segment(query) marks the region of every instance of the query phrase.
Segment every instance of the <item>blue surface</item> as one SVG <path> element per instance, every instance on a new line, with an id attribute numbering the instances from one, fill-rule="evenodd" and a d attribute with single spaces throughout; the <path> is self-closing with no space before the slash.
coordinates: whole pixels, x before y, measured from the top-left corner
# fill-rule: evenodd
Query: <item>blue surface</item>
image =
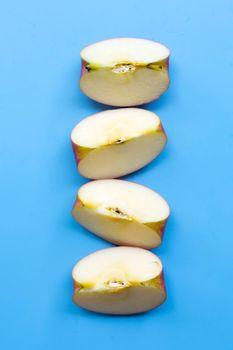
<path id="1" fill-rule="evenodd" d="M 1 279 L 0 296 L 0 349 L 83 349 L 117 350 L 122 349 L 214 349 L 233 350 L 232 330 L 233 318 L 232 290 L 233 286 L 232 222 L 233 210 L 232 200 L 233 190 L 233 102 L 232 93 L 233 49 L 232 41 L 233 19 L 233 1 L 143 1 L 139 2 L 119 0 L 115 2 L 99 1 L 94 2 L 42 0 L 38 1 L 15 0 L 3 3 L 0 15 L 1 48 L 0 59 L 0 113 L 1 117 L 0 160 L 1 213 L 0 230 L 1 237 L 0 252 Z M 71 299 L 72 290 L 71 269 L 78 259 L 96 250 L 110 246 L 108 243 L 90 234 L 75 223 L 70 214 L 77 190 L 86 180 L 77 174 L 69 138 L 72 127 L 82 118 L 107 107 L 92 102 L 79 91 L 77 83 L 80 68 L 79 51 L 88 44 L 107 37 L 128 36 L 151 38 L 165 43 L 171 50 L 171 85 L 169 91 L 158 101 L 145 106 L 161 115 L 170 142 L 163 154 L 149 166 L 127 178 L 148 186 L 160 192 L 170 202 L 172 213 L 167 228 L 163 245 L 156 251 L 164 263 L 168 294 L 167 302 L 160 308 L 144 315 L 127 317 L 102 316 L 81 310 L 73 305 Z"/>

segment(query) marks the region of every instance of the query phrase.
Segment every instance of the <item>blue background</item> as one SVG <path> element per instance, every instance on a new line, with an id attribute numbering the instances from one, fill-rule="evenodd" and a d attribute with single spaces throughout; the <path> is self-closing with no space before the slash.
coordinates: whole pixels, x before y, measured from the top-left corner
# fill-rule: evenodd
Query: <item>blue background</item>
<path id="1" fill-rule="evenodd" d="M 0 113 L 1 117 L 0 158 L 1 215 L 0 226 L 1 241 L 0 248 L 1 284 L 0 289 L 1 349 L 114 349 L 196 349 L 233 349 L 232 329 L 233 319 L 232 291 L 233 287 L 232 229 L 233 161 L 233 99 L 232 95 L 233 61 L 233 2 L 228 0 L 188 1 L 124 1 L 110 2 L 102 0 L 94 2 L 42 0 L 38 1 L 16 0 L 3 3 L 0 17 L 1 49 L 0 56 Z M 158 159 L 142 170 L 126 178 L 144 184 L 160 192 L 170 203 L 172 213 L 167 228 L 163 244 L 156 252 L 164 263 L 168 294 L 167 302 L 158 309 L 143 315 L 127 317 L 104 316 L 87 312 L 74 306 L 71 299 L 72 292 L 71 269 L 78 259 L 96 250 L 111 245 L 81 228 L 71 217 L 70 213 L 78 187 L 87 181 L 77 174 L 69 138 L 72 127 L 84 117 L 107 108 L 90 100 L 80 92 L 77 84 L 80 68 L 79 51 L 88 44 L 108 37 L 127 36 L 151 38 L 166 44 L 171 50 L 171 84 L 168 92 L 158 101 L 145 106 L 160 115 L 169 138 L 167 148 Z"/>

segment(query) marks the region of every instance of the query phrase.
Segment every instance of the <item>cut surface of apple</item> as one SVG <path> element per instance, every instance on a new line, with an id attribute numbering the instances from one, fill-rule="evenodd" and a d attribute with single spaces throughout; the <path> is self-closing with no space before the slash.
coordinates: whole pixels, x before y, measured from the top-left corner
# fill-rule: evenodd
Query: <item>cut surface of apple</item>
<path id="1" fill-rule="evenodd" d="M 132 38 L 116 38 L 99 42 L 86 47 L 81 52 L 82 65 L 80 87 L 83 92 L 92 99 L 105 104 L 115 106 L 134 106 L 150 102 L 160 97 L 166 90 L 169 84 L 168 66 L 170 53 L 168 48 L 157 42 L 149 40 Z"/>
<path id="2" fill-rule="evenodd" d="M 72 212 L 73 217 L 83 226 L 90 231 L 103 238 L 117 245 L 123 245 L 140 247 L 150 249 L 157 247 L 161 244 L 166 223 L 170 212 L 168 204 L 159 194 L 144 186 L 129 181 L 112 179 L 105 180 L 97 180 L 87 183 L 80 188 Z"/>
<path id="3" fill-rule="evenodd" d="M 140 248 L 126 247 L 116 247 L 98 251 L 84 258 L 76 264 L 72 272 L 72 276 L 74 284 L 74 290 L 73 299 L 74 303 L 88 310 L 101 313 L 123 315 L 141 313 L 152 309 L 158 306 L 164 302 L 166 298 L 166 294 L 164 281 L 162 264 L 159 258 L 154 254 L 146 250 Z"/>
<path id="4" fill-rule="evenodd" d="M 77 167 L 81 175 L 91 179 L 112 178 L 123 176 L 139 169 L 150 162 L 159 155 L 165 146 L 167 138 L 159 118 L 155 113 L 143 109 L 135 108 L 122 108 L 120 109 L 110 110 L 98 113 L 82 120 L 73 130 L 71 134 L 72 145 L 77 163 Z"/>

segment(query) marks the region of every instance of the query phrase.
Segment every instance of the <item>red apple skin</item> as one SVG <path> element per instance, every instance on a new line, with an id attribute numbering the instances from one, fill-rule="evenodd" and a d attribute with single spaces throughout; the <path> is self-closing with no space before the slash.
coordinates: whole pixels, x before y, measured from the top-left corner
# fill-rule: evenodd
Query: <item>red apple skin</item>
<path id="1" fill-rule="evenodd" d="M 168 219 L 170 215 L 170 212 L 169 215 L 166 219 L 167 220 L 164 220 L 163 226 L 162 226 L 160 231 L 161 243 L 162 243 L 163 238 L 167 223 Z"/>
<path id="2" fill-rule="evenodd" d="M 75 304 L 75 295 L 79 292 L 82 287 L 78 282 L 73 279 L 73 290 L 72 299 Z"/>
<path id="3" fill-rule="evenodd" d="M 78 165 L 78 164 L 80 160 L 78 153 L 78 145 L 75 144 L 71 138 L 71 142 L 74 155 L 77 167 Z"/>
<path id="4" fill-rule="evenodd" d="M 159 231 L 158 228 L 156 231 L 160 237 L 161 239 L 161 241 L 160 246 L 162 243 L 164 234 L 166 225 L 169 217 L 167 217 L 163 222 L 160 228 L 159 227 Z M 150 248 L 152 249 L 155 247 Z"/>
<path id="5" fill-rule="evenodd" d="M 162 124 L 160 120 L 160 123 L 157 128 L 156 131 L 161 131 L 163 134 L 164 132 L 164 134 L 166 137 L 167 140 L 167 136 L 164 129 Z"/>
<path id="6" fill-rule="evenodd" d="M 77 197 L 73 206 L 71 213 L 74 218 L 75 216 L 75 210 L 79 208 L 82 208 L 83 206 L 83 204 L 79 198 L 80 197 Z"/>
<path id="7" fill-rule="evenodd" d="M 170 214 L 170 209 L 169 207 L 169 212 L 167 217 L 164 221 L 163 226 L 162 226 L 160 231 L 161 243 L 162 244 L 163 239 L 165 231 L 167 224 L 169 218 L 171 213 Z"/>
<path id="8" fill-rule="evenodd" d="M 161 240 L 160 244 L 159 244 L 155 246 L 151 246 L 145 249 L 153 249 L 158 247 L 162 244 L 163 240 L 164 233 L 166 228 L 166 225 L 170 215 L 170 213 L 169 211 L 168 217 L 161 222 L 150 224 L 146 223 L 148 224 L 145 225 L 156 231 L 159 236 Z M 139 246 L 140 248 L 140 245 Z"/>
<path id="9" fill-rule="evenodd" d="M 169 72 L 169 61 L 170 63 L 169 59 L 170 61 L 170 56 L 169 56 L 164 60 L 167 71 Z"/>
<path id="10" fill-rule="evenodd" d="M 163 133 L 166 139 L 166 141 L 164 145 L 164 146 L 163 150 L 165 148 L 167 143 L 168 139 L 167 135 L 161 122 L 160 120 L 160 123 L 156 130 L 156 132 L 160 132 Z"/>
<path id="11" fill-rule="evenodd" d="M 161 242 L 162 242 L 165 230 L 168 219 L 168 217 L 164 222 L 164 224 L 161 229 L 160 234 L 161 238 Z"/>
<path id="12" fill-rule="evenodd" d="M 88 72 L 88 69 L 87 71 L 86 66 L 87 62 L 86 61 L 82 59 L 81 62 L 81 67 L 80 78 L 81 80 L 81 78 L 84 74 Z"/>
<path id="13" fill-rule="evenodd" d="M 159 278 L 161 288 L 164 292 L 165 296 L 165 300 L 166 300 L 167 294 L 166 289 L 164 276 L 164 272 L 162 271 L 160 275 L 160 280 Z"/>

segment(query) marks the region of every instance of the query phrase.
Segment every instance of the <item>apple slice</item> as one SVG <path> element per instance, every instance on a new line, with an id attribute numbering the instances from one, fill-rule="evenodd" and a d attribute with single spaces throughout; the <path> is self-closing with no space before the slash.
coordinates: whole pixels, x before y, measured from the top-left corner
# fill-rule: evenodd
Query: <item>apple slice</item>
<path id="1" fill-rule="evenodd" d="M 148 188 L 141 185 L 123 180 L 109 179 L 107 180 L 96 180 L 85 184 L 79 189 L 77 198 L 72 211 L 73 216 L 79 223 L 90 231 L 110 242 L 119 245 L 135 246 L 150 249 L 157 247 L 161 244 L 165 227 L 169 214 L 169 207 L 165 200 L 157 193 Z"/>
<path id="2" fill-rule="evenodd" d="M 162 150 L 165 146 L 167 138 L 159 118 L 155 113 L 145 110 L 137 108 L 122 108 L 120 109 L 110 110 L 98 113 L 83 120 L 74 128 L 71 134 L 71 139 L 74 152 L 80 174 L 88 178 L 94 179 L 119 177 L 130 173 L 142 167 L 152 161 Z"/>
<path id="3" fill-rule="evenodd" d="M 130 38 L 116 38 L 102 41 L 84 48 L 81 52 L 82 65 L 80 87 L 83 92 L 92 99 L 105 104 L 115 106 L 133 106 L 147 103 L 156 99 L 167 90 L 169 84 L 168 67 L 170 53 L 168 48 L 161 44 L 150 40 Z"/>
<path id="4" fill-rule="evenodd" d="M 166 294 L 164 281 L 162 264 L 159 258 L 151 252 L 140 248 L 124 247 L 116 247 L 101 250 L 91 254 L 77 263 L 72 272 L 74 284 L 74 290 L 73 299 L 74 303 L 82 307 L 91 311 L 109 314 L 117 314 L 121 315 L 141 313 L 152 309 L 158 306 L 164 302 L 166 298 Z"/>

